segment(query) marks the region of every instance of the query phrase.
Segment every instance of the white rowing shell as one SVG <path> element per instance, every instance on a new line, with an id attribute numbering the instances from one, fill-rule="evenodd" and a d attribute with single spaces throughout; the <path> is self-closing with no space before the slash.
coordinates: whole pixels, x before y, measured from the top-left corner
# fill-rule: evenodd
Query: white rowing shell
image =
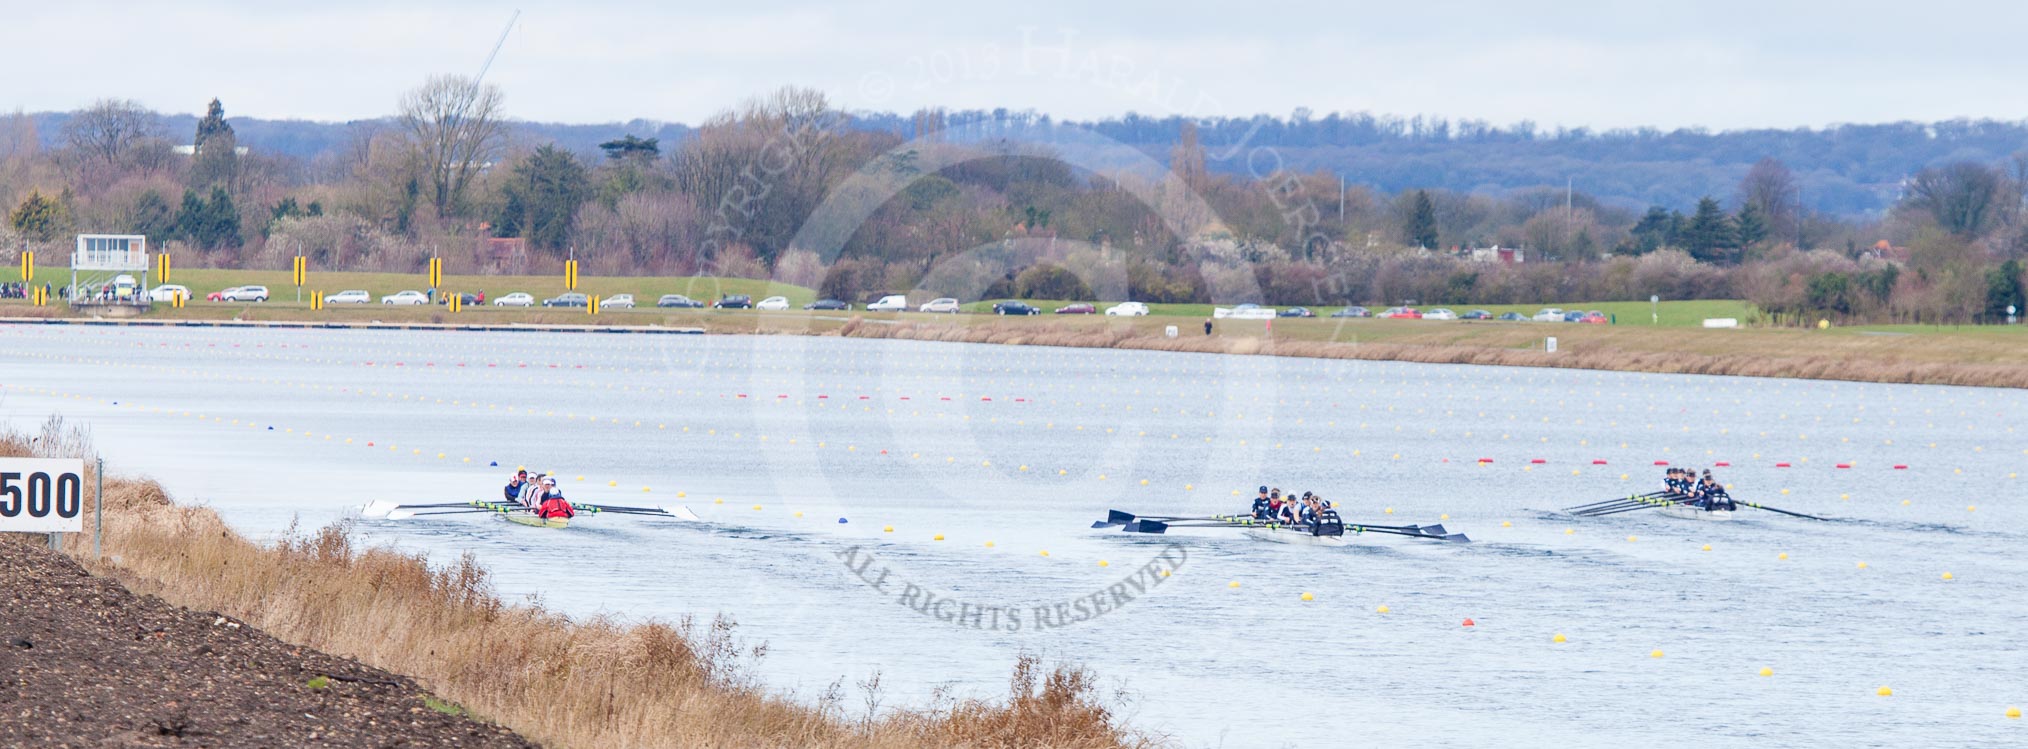
<path id="1" fill-rule="evenodd" d="M 1706 521 L 1732 521 L 1734 512 L 1725 510 L 1704 510 L 1691 505 L 1673 504 L 1658 508 L 1661 515 L 1682 519 Z"/>
<path id="2" fill-rule="evenodd" d="M 1258 540 L 1299 545 L 1326 546 L 1345 546 L 1348 542 L 1347 536 L 1321 536 L 1297 529 L 1271 528 L 1249 528 L 1243 531 L 1244 535 Z"/>

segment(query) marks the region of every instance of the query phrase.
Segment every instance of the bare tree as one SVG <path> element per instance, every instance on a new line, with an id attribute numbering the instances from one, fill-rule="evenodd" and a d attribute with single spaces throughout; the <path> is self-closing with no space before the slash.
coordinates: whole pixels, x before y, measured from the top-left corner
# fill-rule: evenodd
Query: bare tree
<path id="1" fill-rule="evenodd" d="M 479 169 L 493 157 L 505 136 L 500 116 L 502 96 L 497 86 L 479 83 L 476 79 L 455 75 L 437 75 L 404 96 L 399 117 L 427 179 L 426 187 L 439 215 L 454 215 L 463 208 L 466 190 Z"/>
<path id="2" fill-rule="evenodd" d="M 1794 175 L 1782 162 L 1771 157 L 1764 157 L 1752 166 L 1739 184 L 1737 199 L 1741 207 L 1752 205 L 1765 220 L 1768 232 L 1778 240 L 1794 238 L 1796 234 L 1799 187 Z"/>
<path id="3" fill-rule="evenodd" d="M 68 148 L 64 160 L 74 171 L 82 192 L 93 192 L 116 181 L 132 169 L 151 174 L 169 168 L 169 145 L 160 135 L 161 129 L 153 113 L 132 100 L 103 99 L 88 108 L 72 113 L 61 128 Z"/>
<path id="4" fill-rule="evenodd" d="M 1906 204 L 1928 213 L 1939 227 L 1963 239 L 1976 239 L 1983 233 L 1999 210 L 2005 179 L 2000 171 L 1975 162 L 1961 161 L 1939 168 L 1927 168 L 1917 173 L 1910 183 Z"/>

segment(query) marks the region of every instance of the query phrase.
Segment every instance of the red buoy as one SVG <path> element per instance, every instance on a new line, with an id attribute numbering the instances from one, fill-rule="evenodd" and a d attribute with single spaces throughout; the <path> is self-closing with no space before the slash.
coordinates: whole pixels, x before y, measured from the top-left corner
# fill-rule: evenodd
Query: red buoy
<path id="1" fill-rule="evenodd" d="M 1465 618 L 1461 626 L 1467 627 L 1471 627 L 1475 626 L 1474 620 L 1470 618 Z"/>

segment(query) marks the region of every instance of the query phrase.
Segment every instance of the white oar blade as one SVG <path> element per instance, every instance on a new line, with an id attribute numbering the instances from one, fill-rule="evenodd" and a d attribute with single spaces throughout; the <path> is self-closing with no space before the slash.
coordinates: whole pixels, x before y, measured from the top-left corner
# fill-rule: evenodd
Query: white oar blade
<path id="1" fill-rule="evenodd" d="M 671 516 L 681 520 L 690 521 L 701 521 L 700 517 L 686 507 L 679 505 L 667 506 L 660 508 Z"/>
<path id="2" fill-rule="evenodd" d="M 362 517 L 380 517 L 388 514 L 399 506 L 397 503 L 380 500 L 375 500 L 365 505 L 361 510 Z"/>
<path id="3" fill-rule="evenodd" d="M 417 513 L 413 511 L 403 510 L 395 510 L 384 513 L 387 520 L 405 520 L 415 517 Z"/>

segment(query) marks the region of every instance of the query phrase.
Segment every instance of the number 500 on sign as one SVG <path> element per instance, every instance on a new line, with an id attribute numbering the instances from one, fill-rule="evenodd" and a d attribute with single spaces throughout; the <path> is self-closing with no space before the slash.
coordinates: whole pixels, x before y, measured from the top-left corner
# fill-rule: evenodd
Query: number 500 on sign
<path id="1" fill-rule="evenodd" d="M 78 459 L 46 459 L 0 458 L 0 531 L 45 533 L 82 531 L 83 461 Z"/>

